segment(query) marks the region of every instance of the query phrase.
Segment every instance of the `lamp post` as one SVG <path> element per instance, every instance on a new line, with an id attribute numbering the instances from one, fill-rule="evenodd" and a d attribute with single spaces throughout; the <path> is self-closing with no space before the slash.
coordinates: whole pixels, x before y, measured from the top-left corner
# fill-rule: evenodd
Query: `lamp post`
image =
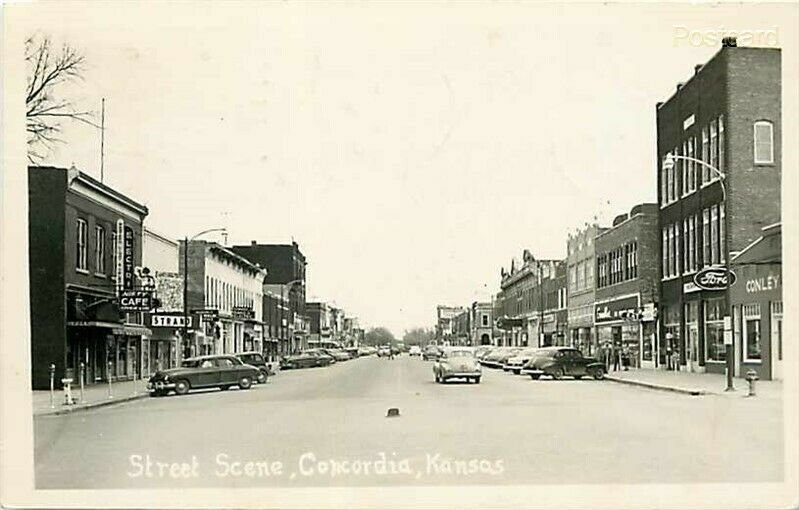
<path id="1" fill-rule="evenodd" d="M 184 238 L 184 255 L 183 260 L 184 264 L 183 281 L 183 318 L 184 318 L 182 330 L 184 357 L 189 357 L 188 324 L 189 313 L 188 306 L 188 250 L 190 242 L 206 234 L 214 232 L 222 232 L 227 233 L 226 228 L 212 228 L 200 232 L 189 238 L 188 237 Z"/>
<path id="2" fill-rule="evenodd" d="M 725 262 L 724 266 L 725 276 L 725 313 L 724 330 L 725 356 L 727 376 L 727 386 L 725 391 L 734 391 L 733 376 L 734 364 L 732 334 L 732 319 L 730 297 L 730 264 L 731 264 L 729 243 L 728 239 L 729 233 L 728 223 L 729 215 L 726 187 L 726 175 L 717 168 L 701 160 L 692 157 L 667 153 L 662 165 L 662 170 L 667 171 L 675 168 L 675 160 L 681 160 L 693 162 L 710 170 L 718 177 L 722 192 L 722 199 L 724 203 L 724 218 L 723 225 L 724 231 L 723 248 L 725 256 Z M 728 333 L 730 341 L 727 341 Z"/>

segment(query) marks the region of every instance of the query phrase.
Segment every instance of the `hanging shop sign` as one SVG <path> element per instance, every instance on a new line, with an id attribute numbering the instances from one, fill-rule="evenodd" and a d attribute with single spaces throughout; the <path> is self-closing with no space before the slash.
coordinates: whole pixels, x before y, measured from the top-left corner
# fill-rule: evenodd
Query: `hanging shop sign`
<path id="1" fill-rule="evenodd" d="M 123 278 L 124 282 L 123 289 L 130 289 L 134 288 L 135 278 L 134 251 L 134 233 L 132 227 L 128 226 L 124 226 L 124 234 L 123 267 L 124 271 Z"/>
<path id="2" fill-rule="evenodd" d="M 252 308 L 243 306 L 232 307 L 232 315 L 234 319 L 245 320 L 250 320 L 255 318 L 255 312 Z"/>
<path id="3" fill-rule="evenodd" d="M 152 309 L 152 292 L 141 290 L 133 290 L 125 289 L 120 292 L 119 301 L 119 310 L 126 312 L 145 312 Z"/>
<path id="4" fill-rule="evenodd" d="M 703 290 L 714 291 L 726 289 L 728 287 L 727 280 L 727 270 L 723 267 L 709 267 L 697 272 L 694 276 L 694 282 L 696 286 Z M 736 282 L 736 274 L 731 270 L 729 270 L 729 286 L 731 287 Z"/>
<path id="5" fill-rule="evenodd" d="M 156 327 L 168 327 L 181 328 L 185 326 L 188 327 L 192 327 L 192 317 L 188 316 L 188 322 L 186 325 L 186 318 L 182 315 L 151 315 L 151 326 Z"/>

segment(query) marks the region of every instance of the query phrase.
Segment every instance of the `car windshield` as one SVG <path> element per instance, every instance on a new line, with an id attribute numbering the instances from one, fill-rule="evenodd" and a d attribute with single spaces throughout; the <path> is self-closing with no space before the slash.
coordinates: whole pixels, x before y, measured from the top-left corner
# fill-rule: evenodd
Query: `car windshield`
<path id="1" fill-rule="evenodd" d="M 185 360 L 181 363 L 181 367 L 186 368 L 196 368 L 199 362 L 199 360 L 193 359 L 188 359 L 190 360 Z"/>
<path id="2" fill-rule="evenodd" d="M 260 355 L 256 354 L 250 354 L 248 355 L 240 355 L 240 358 L 242 362 L 250 364 L 254 363 L 258 363 L 262 361 L 262 357 Z"/>
<path id="3" fill-rule="evenodd" d="M 454 350 L 447 353 L 446 352 L 446 357 L 450 358 L 461 357 L 473 357 L 473 355 L 472 351 L 468 350 Z"/>

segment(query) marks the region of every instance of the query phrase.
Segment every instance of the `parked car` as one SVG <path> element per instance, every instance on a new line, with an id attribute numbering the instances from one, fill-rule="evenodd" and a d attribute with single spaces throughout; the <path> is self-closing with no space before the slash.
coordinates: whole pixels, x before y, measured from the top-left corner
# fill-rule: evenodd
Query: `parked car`
<path id="1" fill-rule="evenodd" d="M 397 355 L 401 354 L 402 351 L 400 347 L 396 346 L 391 346 L 390 348 L 389 346 L 390 352 L 390 353 L 396 356 Z"/>
<path id="2" fill-rule="evenodd" d="M 568 347 L 548 347 L 540 350 L 522 369 L 522 374 L 529 375 L 533 380 L 537 380 L 543 375 L 549 376 L 555 379 L 560 379 L 566 376 L 571 376 L 578 380 L 587 375 L 597 380 L 605 378 L 605 365 L 594 358 L 584 357 L 579 350 Z"/>
<path id="3" fill-rule="evenodd" d="M 492 351 L 483 358 L 480 362 L 485 366 L 496 368 L 503 368 L 505 364 L 506 360 L 520 352 L 523 349 L 519 347 L 509 347 L 500 347 Z"/>
<path id="4" fill-rule="evenodd" d="M 390 348 L 388 347 L 380 347 L 377 352 L 378 357 L 386 357 L 390 356 L 391 352 Z"/>
<path id="5" fill-rule="evenodd" d="M 246 352 L 237 354 L 235 355 L 242 363 L 252 365 L 259 369 L 259 375 L 257 381 L 260 385 L 266 382 L 270 373 L 269 366 L 261 353 L 257 352 Z"/>
<path id="6" fill-rule="evenodd" d="M 334 349 L 324 348 L 319 350 L 323 353 L 326 354 L 334 359 L 334 362 L 345 361 L 350 360 L 351 356 L 345 351 L 338 349 Z"/>
<path id="7" fill-rule="evenodd" d="M 534 357 L 539 350 L 539 348 L 525 348 L 516 354 L 508 358 L 505 362 L 503 369 L 515 373 L 513 374 L 519 375 L 523 366 L 531 359 Z"/>
<path id="8" fill-rule="evenodd" d="M 343 350 L 349 354 L 351 359 L 354 359 L 360 356 L 360 348 L 356 347 L 348 347 Z"/>
<path id="9" fill-rule="evenodd" d="M 437 383 L 444 383 L 450 379 L 461 378 L 469 382 L 473 381 L 479 384 L 482 373 L 480 365 L 474 357 L 473 349 L 466 347 L 449 347 L 442 350 L 437 360 L 433 365 L 434 376 Z"/>
<path id="10" fill-rule="evenodd" d="M 417 345 L 413 345 L 412 347 L 411 345 L 409 352 L 409 356 L 421 356 L 422 352 L 421 348 Z"/>
<path id="11" fill-rule="evenodd" d="M 308 350 L 298 354 L 285 357 L 281 360 L 281 369 L 286 369 L 303 368 L 328 366 L 334 362 L 333 358 L 317 350 Z"/>
<path id="12" fill-rule="evenodd" d="M 180 367 L 158 371 L 149 379 L 147 387 L 152 396 L 163 396 L 174 390 L 176 394 L 183 395 L 194 389 L 217 387 L 222 390 L 226 390 L 235 385 L 248 390 L 259 377 L 260 371 L 257 367 L 244 363 L 234 355 L 213 355 L 184 359 Z"/>
<path id="13" fill-rule="evenodd" d="M 425 349 L 422 354 L 423 361 L 434 360 L 438 358 L 441 350 L 438 346 L 432 345 L 428 345 Z"/>
<path id="14" fill-rule="evenodd" d="M 362 356 L 368 356 L 374 354 L 374 350 L 371 347 L 365 346 L 361 347 L 359 347 L 357 351 L 359 357 Z"/>
<path id="15" fill-rule="evenodd" d="M 479 360 L 483 357 L 489 352 L 496 348 L 493 346 L 487 346 L 483 345 L 485 346 L 479 346 L 474 348 L 475 359 Z"/>

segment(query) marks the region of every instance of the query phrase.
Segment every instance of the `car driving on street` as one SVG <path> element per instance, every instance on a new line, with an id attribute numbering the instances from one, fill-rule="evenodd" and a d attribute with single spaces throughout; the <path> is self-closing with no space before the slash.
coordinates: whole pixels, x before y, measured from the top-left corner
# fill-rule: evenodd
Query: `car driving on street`
<path id="1" fill-rule="evenodd" d="M 421 356 L 422 352 L 421 348 L 417 345 L 413 345 L 412 347 L 411 345 L 409 352 L 409 356 Z"/>
<path id="2" fill-rule="evenodd" d="M 441 350 L 439 347 L 431 344 L 426 347 L 422 354 L 423 361 L 434 360 L 439 356 Z"/>
<path id="3" fill-rule="evenodd" d="M 541 349 L 522 369 L 522 374 L 529 375 L 533 380 L 537 380 L 543 375 L 549 376 L 555 379 L 560 379 L 567 375 L 579 380 L 586 375 L 598 380 L 604 378 L 605 372 L 605 365 L 594 358 L 584 357 L 579 350 L 567 347 L 551 347 Z"/>
<path id="4" fill-rule="evenodd" d="M 434 375 L 436 383 L 444 383 L 448 380 L 453 379 L 464 379 L 468 382 L 474 382 L 479 384 L 482 374 L 481 367 L 474 357 L 473 349 L 466 347 L 452 347 L 443 349 L 433 366 Z"/>
<path id="5" fill-rule="evenodd" d="M 235 385 L 243 389 L 249 389 L 259 376 L 260 372 L 257 367 L 244 363 L 234 355 L 214 355 L 184 359 L 180 367 L 158 371 L 149 379 L 147 387 L 152 396 L 163 396 L 172 391 L 179 395 L 183 395 L 194 389 L 217 387 L 222 390 L 226 390 Z"/>

